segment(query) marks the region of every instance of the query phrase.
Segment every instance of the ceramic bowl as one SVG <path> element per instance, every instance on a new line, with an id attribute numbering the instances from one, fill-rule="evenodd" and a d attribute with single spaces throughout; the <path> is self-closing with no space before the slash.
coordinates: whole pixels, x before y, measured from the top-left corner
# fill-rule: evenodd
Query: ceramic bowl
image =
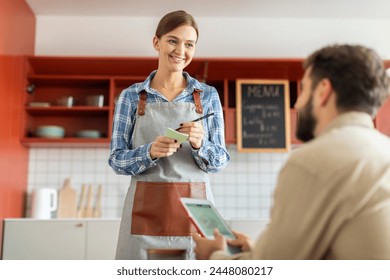
<path id="1" fill-rule="evenodd" d="M 38 127 L 35 134 L 39 137 L 52 138 L 63 138 L 65 134 L 65 130 L 64 128 L 60 126 L 50 125 L 44 125 L 46 126 L 42 126 Z"/>

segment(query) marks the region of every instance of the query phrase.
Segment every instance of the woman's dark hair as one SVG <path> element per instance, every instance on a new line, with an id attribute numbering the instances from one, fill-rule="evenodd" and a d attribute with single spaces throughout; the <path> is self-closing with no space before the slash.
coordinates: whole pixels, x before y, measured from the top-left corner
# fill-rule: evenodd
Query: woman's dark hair
<path id="1" fill-rule="evenodd" d="M 171 12 L 165 15 L 160 21 L 157 27 L 155 34 L 158 38 L 160 38 L 167 33 L 175 29 L 180 26 L 184 25 L 188 25 L 193 27 L 196 31 L 197 36 L 197 40 L 199 36 L 198 30 L 198 27 L 193 16 L 182 10 L 178 10 L 178 11 Z"/>
<path id="2" fill-rule="evenodd" d="M 313 53 L 305 60 L 304 65 L 305 69 L 311 68 L 310 76 L 312 80 L 312 90 L 316 87 L 321 80 L 325 78 L 329 79 L 336 93 L 337 106 L 340 111 L 362 111 L 374 116 L 380 107 L 390 95 L 390 79 L 386 73 L 382 59 L 378 55 L 374 50 L 358 45 L 335 45 L 325 47 Z"/>

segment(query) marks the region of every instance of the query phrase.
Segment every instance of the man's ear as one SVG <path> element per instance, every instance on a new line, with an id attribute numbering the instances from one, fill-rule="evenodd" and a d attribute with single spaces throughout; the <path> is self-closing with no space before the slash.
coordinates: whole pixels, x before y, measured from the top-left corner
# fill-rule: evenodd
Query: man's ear
<path id="1" fill-rule="evenodd" d="M 327 104 L 330 100 L 334 92 L 332 85 L 329 79 L 323 79 L 320 83 L 320 92 L 319 96 L 320 100 L 320 105 L 323 106 L 327 105 Z"/>
<path id="2" fill-rule="evenodd" d="M 159 51 L 160 49 L 159 44 L 159 40 L 157 36 L 154 36 L 153 39 L 153 46 L 156 51 Z"/>

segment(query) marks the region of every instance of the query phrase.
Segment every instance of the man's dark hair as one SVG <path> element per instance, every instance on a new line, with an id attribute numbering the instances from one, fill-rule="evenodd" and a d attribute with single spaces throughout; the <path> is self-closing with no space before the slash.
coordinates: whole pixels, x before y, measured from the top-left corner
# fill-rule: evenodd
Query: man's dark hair
<path id="1" fill-rule="evenodd" d="M 330 80 L 337 97 L 337 106 L 340 111 L 358 111 L 365 112 L 374 117 L 380 107 L 390 95 L 390 79 L 387 74 L 382 60 L 376 52 L 372 49 L 357 45 L 333 45 L 322 48 L 310 55 L 304 62 L 304 66 L 305 70 L 311 68 L 310 76 L 312 80 L 312 88 L 314 89 L 322 79 L 326 78 Z"/>

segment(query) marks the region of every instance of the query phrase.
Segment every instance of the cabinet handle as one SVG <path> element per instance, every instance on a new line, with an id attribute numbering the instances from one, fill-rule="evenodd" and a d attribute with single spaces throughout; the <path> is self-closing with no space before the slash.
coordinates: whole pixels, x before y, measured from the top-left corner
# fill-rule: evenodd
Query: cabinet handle
<path id="1" fill-rule="evenodd" d="M 77 223 L 75 227 L 80 228 L 84 226 L 84 224 L 82 223 L 78 223 L 78 225 Z"/>

